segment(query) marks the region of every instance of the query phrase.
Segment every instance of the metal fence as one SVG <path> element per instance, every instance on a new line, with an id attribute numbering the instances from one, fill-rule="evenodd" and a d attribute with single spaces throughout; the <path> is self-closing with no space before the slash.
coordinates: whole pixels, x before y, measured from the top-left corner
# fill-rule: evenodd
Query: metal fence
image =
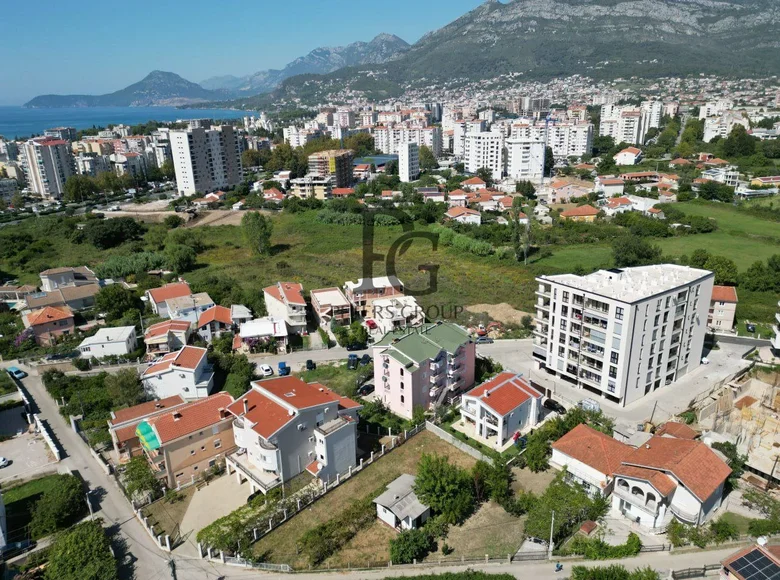
<path id="1" fill-rule="evenodd" d="M 689 568 L 678 570 L 671 570 L 671 577 L 675 580 L 682 580 L 692 578 L 697 578 L 706 576 L 708 572 L 720 570 L 721 566 L 720 564 L 712 564 L 694 568 Z"/>
<path id="2" fill-rule="evenodd" d="M 467 443 L 458 439 L 446 431 L 430 422 L 426 422 L 426 429 L 441 439 L 454 446 L 476 459 L 490 463 L 492 462 L 492 458 L 484 454 Z"/>

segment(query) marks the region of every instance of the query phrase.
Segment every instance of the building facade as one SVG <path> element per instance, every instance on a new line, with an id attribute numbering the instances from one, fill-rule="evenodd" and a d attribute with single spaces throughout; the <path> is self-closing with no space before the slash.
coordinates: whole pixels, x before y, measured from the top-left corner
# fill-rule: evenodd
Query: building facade
<path id="1" fill-rule="evenodd" d="M 708 327 L 716 331 L 720 330 L 725 331 L 729 331 L 733 329 L 735 321 L 738 299 L 735 287 L 721 286 L 717 285 L 713 287 L 708 316 Z"/>
<path id="2" fill-rule="evenodd" d="M 499 132 L 480 132 L 465 134 L 463 156 L 466 172 L 475 173 L 482 168 L 486 168 L 490 170 L 494 179 L 499 180 L 503 177 L 504 171 L 503 153 L 504 147 L 504 134 Z"/>
<path id="3" fill-rule="evenodd" d="M 399 157 L 398 164 L 400 181 L 405 183 L 414 181 L 418 178 L 420 173 L 419 154 L 419 148 L 417 143 L 412 142 L 408 142 L 401 145 L 398 153 Z"/>
<path id="4" fill-rule="evenodd" d="M 537 181 L 541 179 L 544 168 L 544 156 L 545 154 L 544 143 L 540 141 L 524 140 L 515 138 L 506 140 L 507 156 L 507 177 L 517 180 L 526 180 Z"/>
<path id="5" fill-rule="evenodd" d="M 320 177 L 332 177 L 332 186 L 338 188 L 351 186 L 353 178 L 353 170 L 352 166 L 353 158 L 353 152 L 350 150 L 343 149 L 341 150 L 330 150 L 318 152 L 309 156 L 308 161 L 308 174 Z"/>
<path id="6" fill-rule="evenodd" d="M 22 147 L 23 160 L 26 182 L 33 192 L 47 199 L 58 199 L 62 197 L 65 183 L 70 176 L 75 174 L 75 164 L 69 142 L 62 139 L 42 138 L 28 140 Z"/>
<path id="7" fill-rule="evenodd" d="M 538 366 L 570 383 L 624 405 L 637 400 L 663 386 L 669 385 L 700 365 L 714 275 L 710 272 L 671 264 L 598 271 L 585 277 L 573 274 L 538 277 L 536 329 L 533 354 Z"/>
<path id="8" fill-rule="evenodd" d="M 208 129 L 201 127 L 191 127 L 186 130 L 169 131 L 171 148 L 178 190 L 181 195 L 192 195 L 197 192 L 204 193 L 237 185 L 242 181 L 241 140 L 236 130 L 229 124 Z"/>

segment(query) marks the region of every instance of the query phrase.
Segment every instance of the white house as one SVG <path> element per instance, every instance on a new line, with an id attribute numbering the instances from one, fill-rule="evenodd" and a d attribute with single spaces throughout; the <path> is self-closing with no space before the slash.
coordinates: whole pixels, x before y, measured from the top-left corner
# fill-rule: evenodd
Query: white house
<path id="1" fill-rule="evenodd" d="M 176 320 L 184 320 L 196 325 L 200 315 L 206 311 L 215 307 L 215 303 L 207 293 L 203 292 L 195 294 L 173 298 L 166 300 L 166 308 L 169 318 Z"/>
<path id="2" fill-rule="evenodd" d="M 480 212 L 466 207 L 451 207 L 445 214 L 445 219 L 454 221 L 461 223 L 475 225 L 481 225 L 481 216 Z"/>
<path id="3" fill-rule="evenodd" d="M 79 346 L 80 358 L 101 358 L 107 356 L 119 356 L 126 355 L 137 349 L 137 341 L 136 330 L 134 326 L 124 326 L 126 327 L 102 328 L 94 335 L 83 340 Z"/>
<path id="4" fill-rule="evenodd" d="M 604 198 L 610 198 L 616 195 L 623 195 L 625 183 L 623 179 L 613 177 L 601 176 L 597 176 L 595 180 L 595 191 L 599 192 Z"/>
<path id="5" fill-rule="evenodd" d="M 144 387 L 148 394 L 157 398 L 164 398 L 179 395 L 186 400 L 190 400 L 202 398 L 209 396 L 213 387 L 214 369 L 208 363 L 206 355 L 207 349 L 191 346 L 185 346 L 181 350 L 167 354 L 158 362 L 152 364 L 142 372 L 141 377 Z"/>
<path id="6" fill-rule="evenodd" d="M 389 332 L 403 328 L 419 326 L 425 321 L 425 313 L 417 302 L 415 297 L 409 296 L 394 296 L 389 298 L 375 299 L 371 305 L 371 317 L 378 327 L 373 331 L 379 336 L 383 336 Z"/>
<path id="7" fill-rule="evenodd" d="M 640 161 L 642 157 L 642 151 L 635 147 L 627 147 L 618 153 L 613 157 L 617 165 L 621 166 L 626 165 L 634 165 Z"/>
<path id="8" fill-rule="evenodd" d="M 252 383 L 251 388 L 226 410 L 237 417 L 233 424 L 234 440 L 240 451 L 227 457 L 228 473 L 235 469 L 239 483 L 248 479 L 252 491 L 261 490 L 264 494 L 278 485 L 291 479 L 305 470 L 326 483 L 335 481 L 338 474 L 344 475 L 355 467 L 357 459 L 357 413 L 361 405 L 317 383 L 306 383 L 297 377 L 287 376 Z"/>
<path id="9" fill-rule="evenodd" d="M 519 374 L 506 370 L 463 395 L 460 409 L 462 422 L 469 427 L 469 433 L 473 430 L 474 439 L 500 450 L 513 442 L 515 434 L 536 426 L 541 416 L 543 395 L 535 389 Z"/>
<path id="10" fill-rule="evenodd" d="M 217 305 L 202 312 L 199 317 L 197 323 L 197 332 L 204 340 L 210 343 L 213 339 L 219 336 L 225 332 L 231 331 L 233 327 L 233 321 L 231 317 L 231 309 Z"/>
<path id="11" fill-rule="evenodd" d="M 289 328 L 284 320 L 269 316 L 262 318 L 251 320 L 241 324 L 239 328 L 239 334 L 234 337 L 234 350 L 241 350 L 243 345 L 247 345 L 253 341 L 267 342 L 271 340 L 275 340 L 279 349 L 286 347 L 290 333 Z"/>
<path id="12" fill-rule="evenodd" d="M 602 208 L 607 216 L 614 216 L 620 213 L 624 213 L 633 210 L 632 202 L 626 197 L 619 197 L 606 200 L 606 205 Z"/>
<path id="13" fill-rule="evenodd" d="M 632 452 L 633 448 L 617 440 L 586 425 L 580 424 L 552 444 L 552 456 L 549 464 L 558 470 L 566 468 L 568 480 L 581 484 L 590 495 L 600 494 L 607 496 L 611 493 L 613 481 L 613 473 Z"/>
<path id="14" fill-rule="evenodd" d="M 379 520 L 392 528 L 400 531 L 420 528 L 430 516 L 430 508 L 421 503 L 414 492 L 415 477 L 408 474 L 403 474 L 387 486 L 387 490 L 373 500 L 377 507 L 377 516 Z"/>
<path id="15" fill-rule="evenodd" d="M 147 351 L 147 356 L 152 357 L 174 351 L 178 351 L 188 343 L 191 332 L 191 326 L 189 322 L 185 321 L 166 320 L 155 324 L 149 327 L 145 332 L 144 339 Z"/>
<path id="16" fill-rule="evenodd" d="M 247 307 L 243 305 L 239 304 L 235 304 L 230 306 L 230 316 L 232 321 L 234 325 L 239 325 L 250 320 L 252 320 L 253 316 L 251 310 Z"/>
<path id="17" fill-rule="evenodd" d="M 290 329 L 291 333 L 304 334 L 306 330 L 306 304 L 303 294 L 303 287 L 300 283 L 278 282 L 276 285 L 264 288 L 264 294 L 266 309 L 269 316 L 286 322 Z"/>
<path id="18" fill-rule="evenodd" d="M 149 302 L 155 314 L 165 318 L 169 318 L 166 301 L 173 298 L 188 296 L 192 294 L 190 287 L 186 282 L 168 284 L 158 288 L 147 290 L 145 295 Z"/>

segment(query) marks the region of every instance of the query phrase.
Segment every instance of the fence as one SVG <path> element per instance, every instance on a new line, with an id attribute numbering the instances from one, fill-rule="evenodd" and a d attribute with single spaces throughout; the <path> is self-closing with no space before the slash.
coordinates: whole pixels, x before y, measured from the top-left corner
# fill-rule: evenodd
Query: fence
<path id="1" fill-rule="evenodd" d="M 721 566 L 720 564 L 714 564 L 710 565 L 694 568 L 689 568 L 678 570 L 671 570 L 671 577 L 675 580 L 682 580 L 692 578 L 697 578 L 706 576 L 708 572 L 720 570 Z"/>
<path id="2" fill-rule="evenodd" d="M 164 551 L 171 552 L 172 550 L 172 546 L 175 547 L 169 535 L 156 534 L 153 526 L 148 523 L 148 518 L 141 513 L 141 510 L 134 507 L 134 513 L 137 519 L 145 530 L 156 543 L 158 548 Z"/>
<path id="3" fill-rule="evenodd" d="M 490 463 L 492 462 L 492 458 L 484 454 L 467 443 L 463 442 L 444 430 L 430 422 L 426 422 L 425 429 L 436 435 L 436 436 L 461 450 L 476 459 Z"/>
<path id="4" fill-rule="evenodd" d="M 426 429 L 426 424 L 422 423 L 391 438 L 391 447 L 382 446 L 379 454 L 372 451 L 367 462 L 361 458 L 360 462 L 355 468 L 351 468 L 344 474 L 337 474 L 335 481 L 323 482 L 321 487 L 314 488 L 310 486 L 305 488 L 292 496 L 280 501 L 275 511 L 268 516 L 268 526 L 262 528 L 252 527 L 252 543 L 257 541 L 287 521 L 299 512 L 309 507 L 319 499 L 380 458 L 385 456 L 404 443 L 410 438 Z M 199 541 L 198 546 L 199 556 L 203 559 L 215 560 L 211 547 L 203 546 Z M 220 551 L 219 561 L 225 562 L 226 555 Z M 236 472 L 247 474 L 236 467 Z M 234 556 L 240 560 L 240 554 Z"/>
<path id="5" fill-rule="evenodd" d="M 37 413 L 32 416 L 33 417 L 36 429 L 43 437 L 57 461 L 62 460 L 62 455 L 59 446 L 56 442 L 46 422 L 40 419 Z"/>

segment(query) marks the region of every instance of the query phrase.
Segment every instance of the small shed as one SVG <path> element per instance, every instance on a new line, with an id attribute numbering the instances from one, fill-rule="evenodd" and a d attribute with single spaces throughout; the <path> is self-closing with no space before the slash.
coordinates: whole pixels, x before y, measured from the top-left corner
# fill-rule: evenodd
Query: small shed
<path id="1" fill-rule="evenodd" d="M 415 477 L 408 474 L 403 474 L 387 486 L 387 490 L 373 500 L 377 507 L 377 516 L 383 522 L 397 530 L 417 529 L 430 517 L 430 508 L 419 501 L 413 490 Z"/>

